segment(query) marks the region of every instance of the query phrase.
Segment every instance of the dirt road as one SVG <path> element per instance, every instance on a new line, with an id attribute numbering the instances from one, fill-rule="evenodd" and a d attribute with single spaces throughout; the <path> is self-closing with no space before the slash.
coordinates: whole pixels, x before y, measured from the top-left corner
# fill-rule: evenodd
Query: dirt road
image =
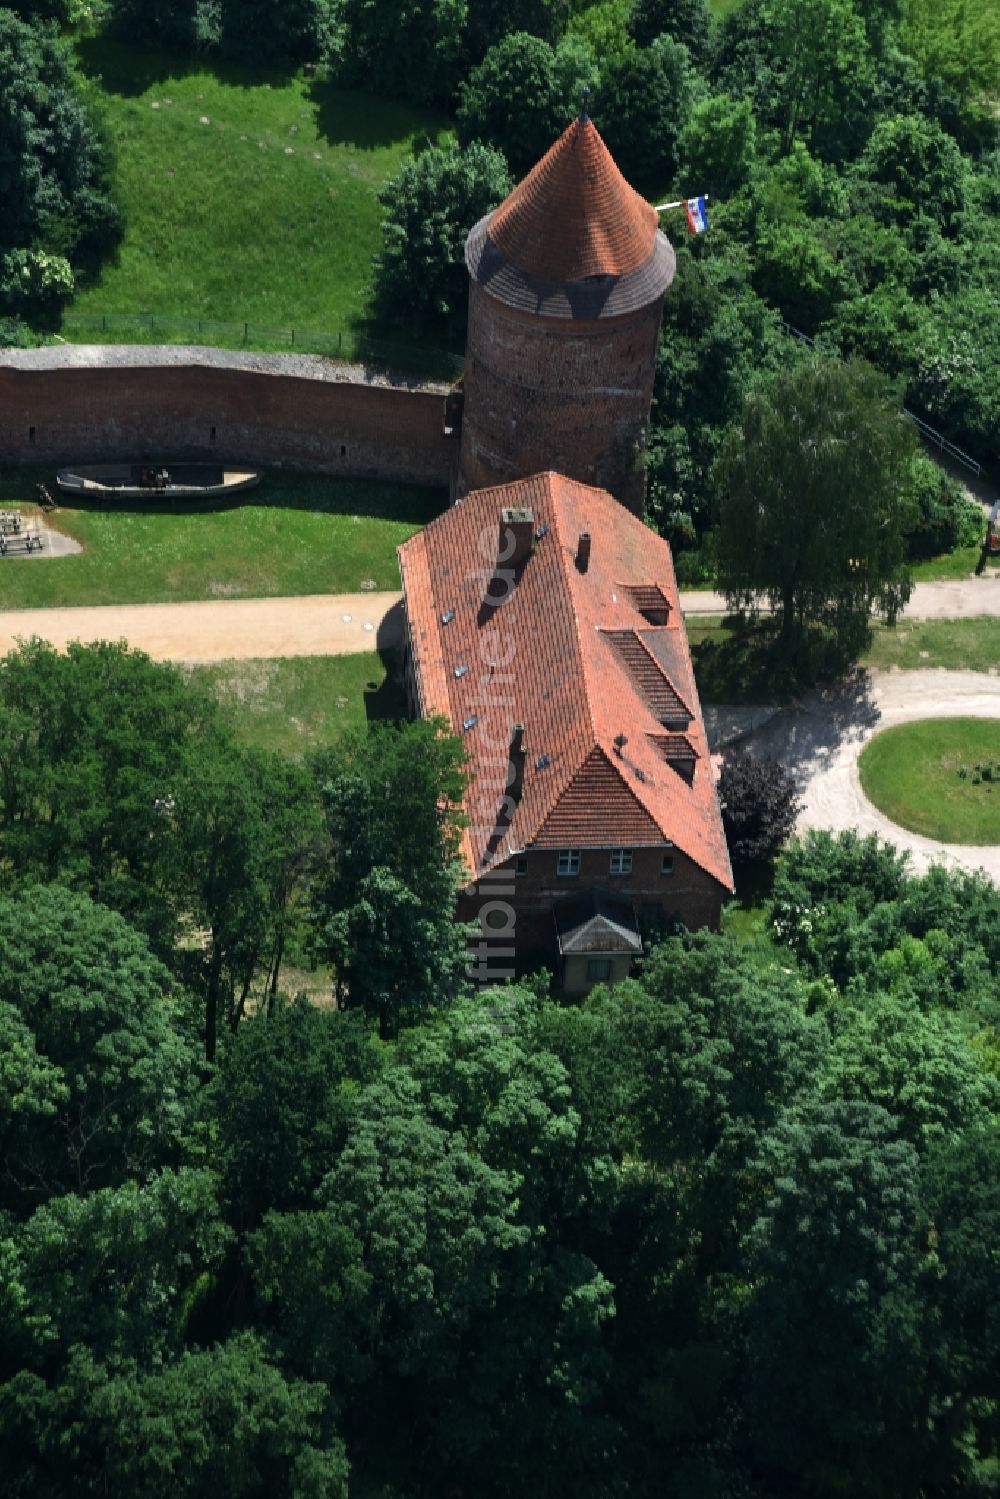
<path id="1" fill-rule="evenodd" d="M 238 658 L 347 654 L 390 647 L 401 640 L 402 612 L 399 593 L 375 592 L 355 594 L 106 607 L 0 611 L 0 654 L 6 654 L 20 639 L 36 635 L 63 649 L 71 641 L 124 640 L 155 658 L 186 662 L 204 662 Z"/>
<path id="2" fill-rule="evenodd" d="M 18 639 L 37 635 L 62 649 L 71 640 L 121 639 L 157 658 L 183 662 L 307 655 L 346 654 L 397 644 L 402 626 L 401 593 L 381 593 L 307 596 L 287 598 L 223 600 L 163 604 L 0 611 L 0 654 L 6 653 Z M 953 618 L 1000 614 L 1000 575 L 962 581 L 917 584 L 907 614 L 908 618 Z M 684 591 L 680 597 L 684 614 L 717 614 L 725 611 L 721 595 L 702 591 Z"/>

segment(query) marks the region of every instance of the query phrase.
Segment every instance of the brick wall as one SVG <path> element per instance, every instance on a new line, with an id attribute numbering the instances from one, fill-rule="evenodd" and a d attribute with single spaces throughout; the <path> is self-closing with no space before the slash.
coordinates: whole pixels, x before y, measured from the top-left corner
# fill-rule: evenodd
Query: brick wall
<path id="1" fill-rule="evenodd" d="M 20 366 L 0 363 L 0 461 L 15 462 L 211 458 L 428 484 L 448 484 L 456 445 L 442 437 L 443 393 L 439 388 L 398 387 L 359 380 L 311 378 L 269 369 L 265 371 L 176 362 L 164 365 L 131 363 L 118 367 L 29 368 L 24 355 Z"/>
<path id="2" fill-rule="evenodd" d="M 530 967 L 540 961 L 555 968 L 557 951 L 553 912 L 555 904 L 578 899 L 593 887 L 631 899 L 640 922 L 653 916 L 678 917 L 691 929 L 718 926 L 726 892 L 714 879 L 676 848 L 667 845 L 633 849 L 633 868 L 629 876 L 610 876 L 610 849 L 582 849 L 580 873 L 575 876 L 558 876 L 556 849 L 530 850 L 521 857 L 528 865 L 525 874 L 515 875 L 516 859 L 509 860 L 488 880 L 483 881 L 459 901 L 459 919 L 479 923 L 483 908 L 493 901 L 510 904 L 515 913 L 513 939 L 497 936 L 494 949 L 514 945 L 516 966 Z M 662 862 L 665 854 L 673 856 L 673 873 L 662 874 Z M 493 935 L 484 921 L 487 948 Z"/>
<path id="3" fill-rule="evenodd" d="M 608 490 L 636 514 L 643 513 L 644 477 L 641 461 L 650 409 L 662 301 L 625 317 L 592 323 L 576 323 L 522 314 L 500 303 L 474 281 L 470 289 L 459 485 L 461 492 L 501 483 L 549 468 Z"/>

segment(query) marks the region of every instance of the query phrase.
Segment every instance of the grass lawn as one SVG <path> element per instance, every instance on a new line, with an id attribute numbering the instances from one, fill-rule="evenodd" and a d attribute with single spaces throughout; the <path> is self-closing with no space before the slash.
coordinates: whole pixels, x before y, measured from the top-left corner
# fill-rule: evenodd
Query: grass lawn
<path id="1" fill-rule="evenodd" d="M 105 510 L 82 504 L 61 505 L 49 522 L 82 543 L 83 554 L 42 560 L 0 562 L 0 608 L 146 603 L 230 597 L 259 597 L 353 591 L 370 579 L 379 590 L 400 587 L 395 548 L 446 506 L 445 492 L 373 481 L 273 472 L 240 503 L 208 509 L 159 511 L 145 507 Z M 48 468 L 6 468 L 0 475 L 0 509 L 25 504 L 40 478 L 55 492 L 54 477 Z"/>
<path id="2" fill-rule="evenodd" d="M 937 667 L 952 670 L 1000 671 L 1000 618 L 985 616 L 953 620 L 902 620 L 895 628 L 877 627 L 872 647 L 863 660 L 873 668 L 888 669 L 894 666 L 909 670 Z"/>
<path id="3" fill-rule="evenodd" d="M 913 564 L 912 575 L 915 582 L 958 579 L 975 575 L 982 553 L 981 545 L 957 549 L 953 552 Z"/>
<path id="4" fill-rule="evenodd" d="M 209 687 L 230 714 L 241 737 L 248 743 L 296 757 L 329 744 L 347 729 L 360 728 L 372 719 L 405 717 L 405 698 L 385 660 L 373 651 L 350 656 L 243 660 L 189 668 L 191 679 Z"/>
<path id="5" fill-rule="evenodd" d="M 904 620 L 893 629 L 876 624 L 872 646 L 862 659 L 862 664 L 885 671 L 894 667 L 909 670 L 936 668 L 1000 672 L 1000 617 L 985 616 L 954 620 Z M 773 672 L 770 658 L 758 634 L 741 635 L 718 616 L 691 616 L 686 621 L 700 697 L 704 703 L 747 704 L 780 702 L 787 698 Z"/>
<path id="6" fill-rule="evenodd" d="M 865 794 L 884 814 L 903 827 L 937 840 L 980 845 L 1000 843 L 1000 720 L 958 717 L 922 720 L 883 731 L 870 741 L 859 758 L 859 774 Z M 975 765 L 990 761 L 996 765 L 997 780 L 972 781 Z"/>
<path id="7" fill-rule="evenodd" d="M 332 87 L 324 81 L 229 66 L 214 66 L 92 37 L 77 43 L 78 65 L 88 100 L 104 121 L 117 155 L 117 191 L 125 213 L 125 234 L 116 262 L 106 265 L 97 284 L 82 289 L 69 310 L 84 313 L 154 312 L 241 322 L 245 319 L 334 331 L 368 317 L 367 285 L 382 218 L 376 192 L 417 146 L 448 133 L 443 117 L 400 104 Z"/>

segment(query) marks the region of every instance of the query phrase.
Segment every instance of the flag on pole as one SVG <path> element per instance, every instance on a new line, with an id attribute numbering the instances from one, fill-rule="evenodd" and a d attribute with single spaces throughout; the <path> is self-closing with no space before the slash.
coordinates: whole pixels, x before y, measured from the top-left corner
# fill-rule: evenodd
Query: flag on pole
<path id="1" fill-rule="evenodd" d="M 692 233 L 697 234 L 704 232 L 708 226 L 708 219 L 705 195 L 686 200 L 685 204 L 689 228 Z"/>

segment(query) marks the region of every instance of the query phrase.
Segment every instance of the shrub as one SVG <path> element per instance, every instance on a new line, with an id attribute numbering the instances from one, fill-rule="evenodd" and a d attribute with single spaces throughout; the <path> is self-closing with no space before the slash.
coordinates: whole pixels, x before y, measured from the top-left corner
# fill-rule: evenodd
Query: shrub
<path id="1" fill-rule="evenodd" d="M 908 554 L 911 559 L 929 558 L 980 543 L 983 532 L 983 516 L 980 507 L 965 496 L 959 484 L 923 454 L 917 454 L 913 466 L 913 486 L 919 509 L 919 522 L 908 538 Z"/>
<path id="2" fill-rule="evenodd" d="M 383 223 L 383 246 L 373 263 L 374 290 L 381 310 L 416 325 L 435 322 L 455 332 L 464 325 L 467 296 L 467 274 L 464 262 L 464 242 L 472 226 L 511 191 L 512 183 L 505 159 L 498 151 L 476 142 L 463 150 L 456 147 L 432 148 L 405 163 L 401 171 L 378 195 L 387 213 Z"/>
<path id="3" fill-rule="evenodd" d="M 775 760 L 744 755 L 726 758 L 717 787 L 725 832 L 733 862 L 742 863 L 773 859 L 791 834 L 799 809 L 794 782 L 786 770 Z"/>

